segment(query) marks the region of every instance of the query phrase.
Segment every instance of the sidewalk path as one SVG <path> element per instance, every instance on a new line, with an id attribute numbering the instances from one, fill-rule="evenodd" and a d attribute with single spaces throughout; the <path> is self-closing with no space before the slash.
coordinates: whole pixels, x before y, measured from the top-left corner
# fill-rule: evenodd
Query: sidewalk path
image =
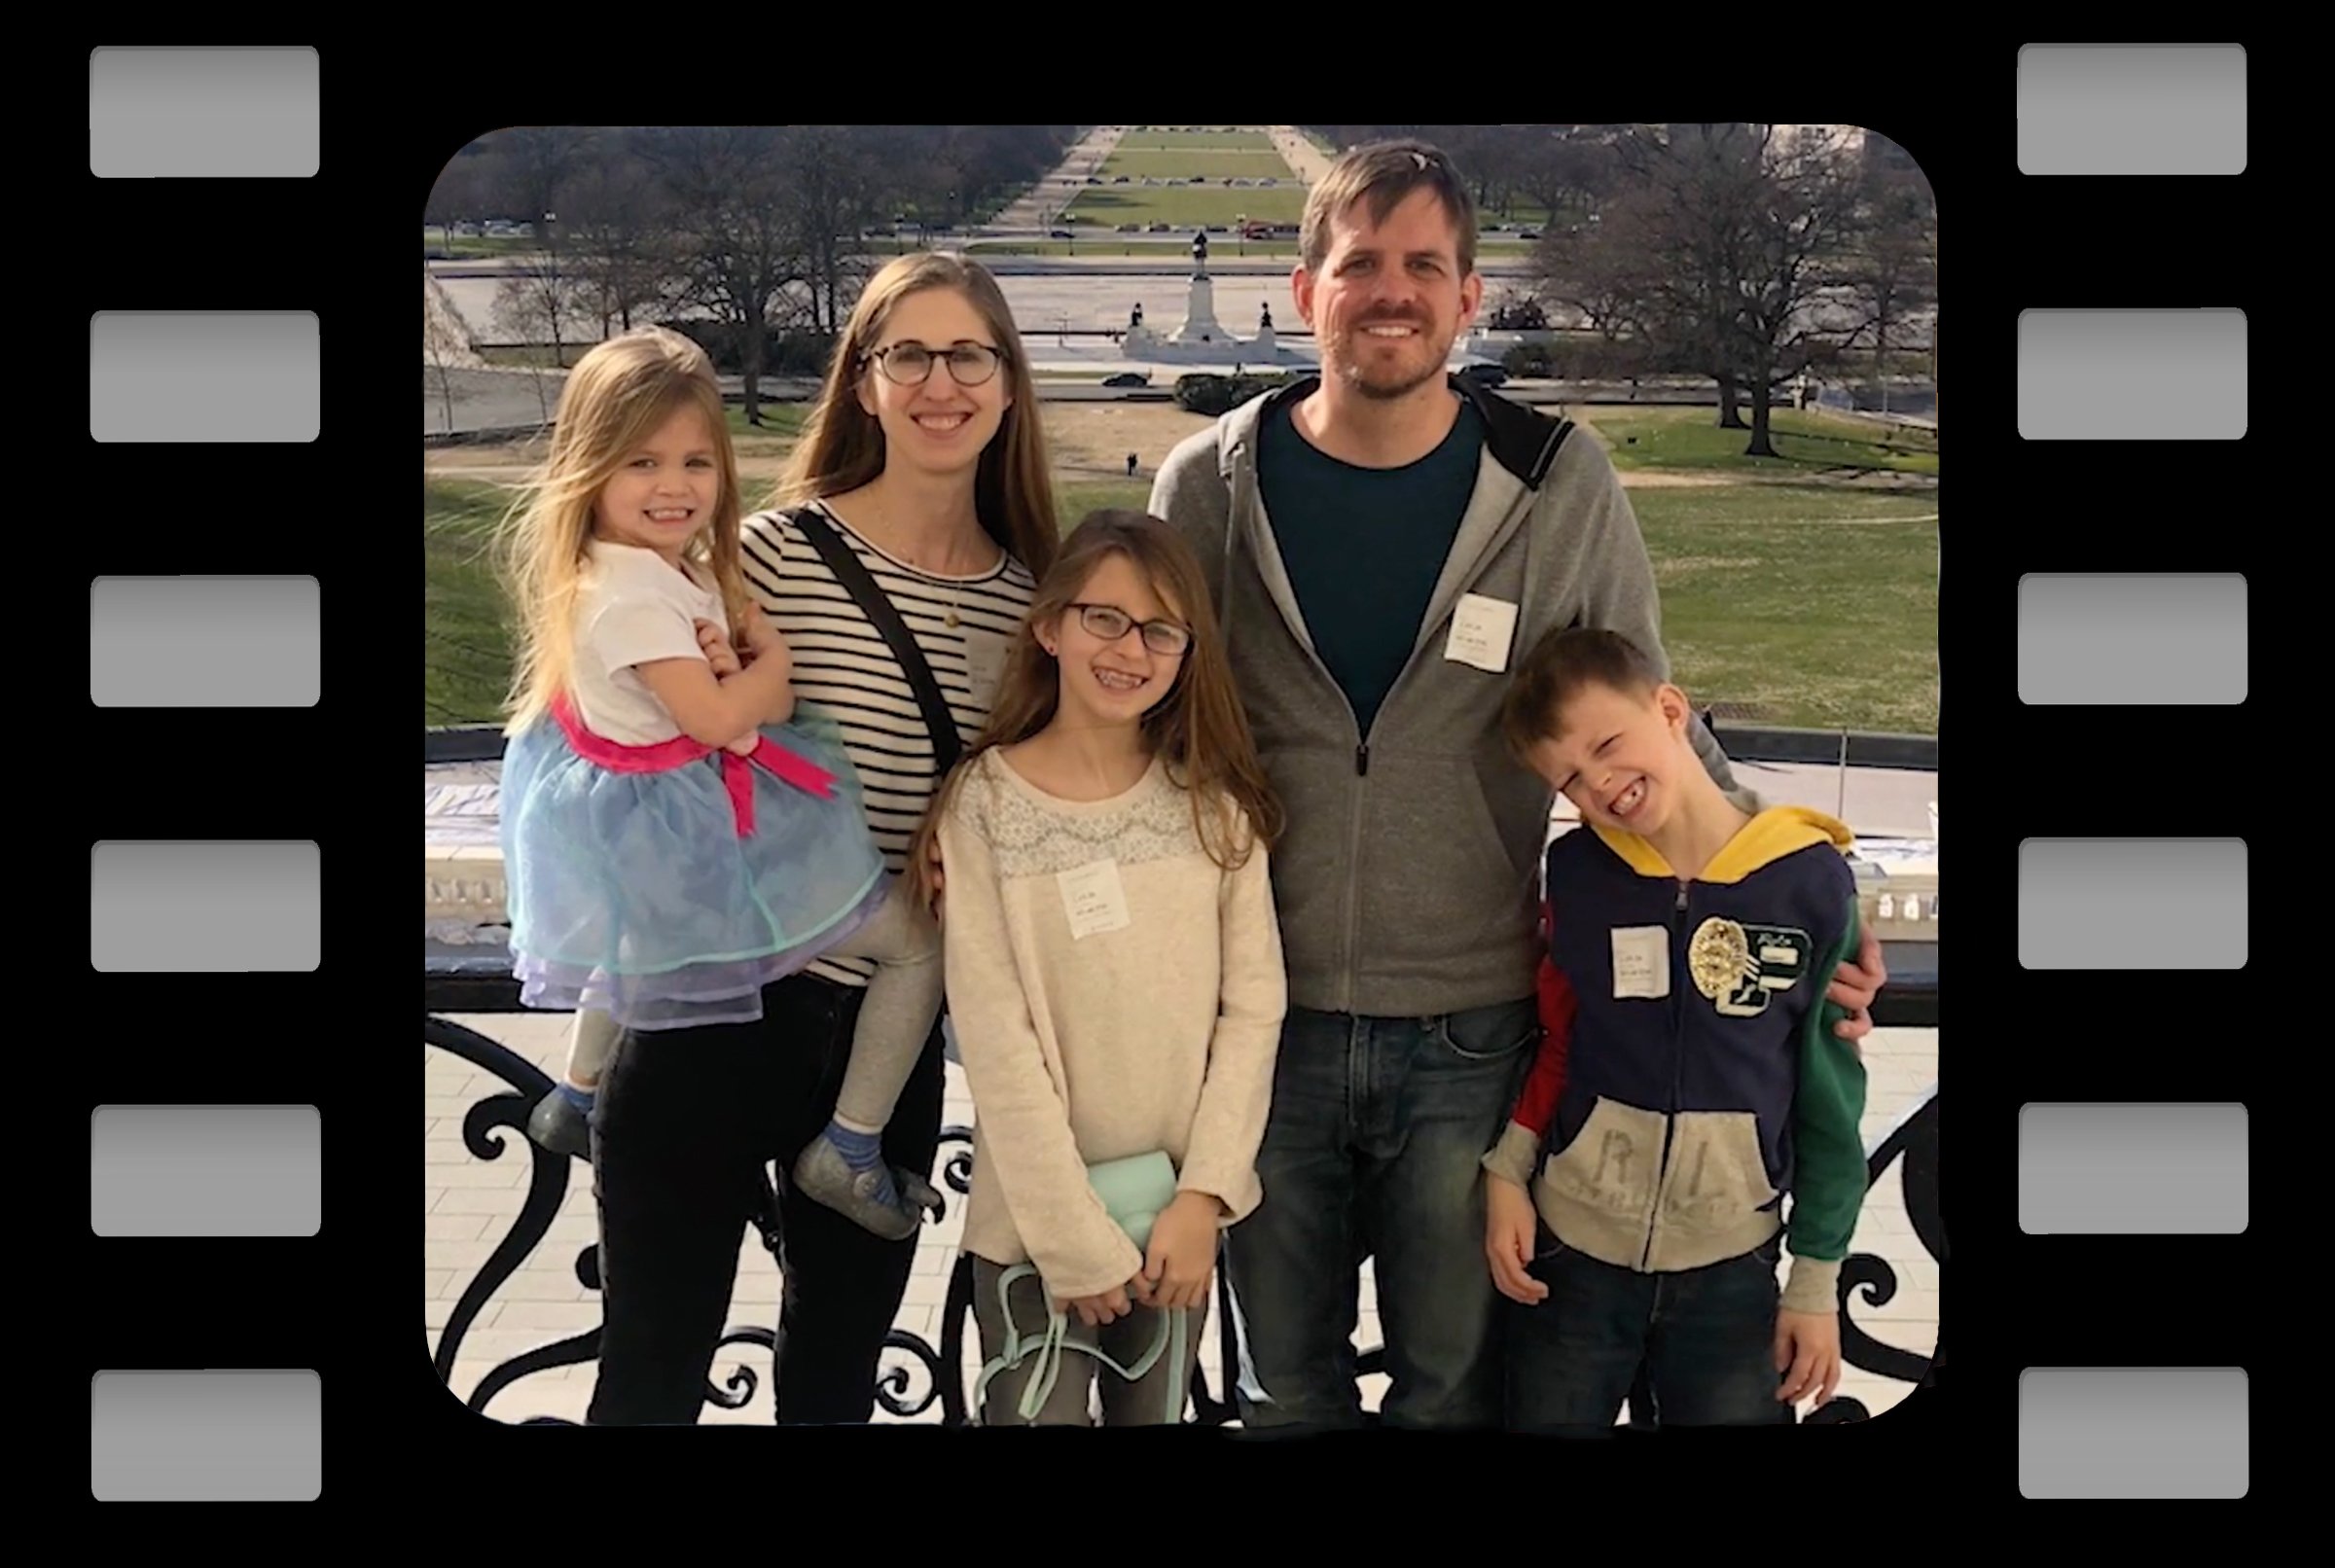
<path id="1" fill-rule="evenodd" d="M 1040 229 L 1043 215 L 1059 211 L 1077 193 L 1065 180 L 1083 188 L 1085 178 L 1100 166 L 1121 140 L 1125 127 L 1097 127 L 1067 151 L 1060 164 L 1009 204 L 988 227 L 994 230 Z"/>

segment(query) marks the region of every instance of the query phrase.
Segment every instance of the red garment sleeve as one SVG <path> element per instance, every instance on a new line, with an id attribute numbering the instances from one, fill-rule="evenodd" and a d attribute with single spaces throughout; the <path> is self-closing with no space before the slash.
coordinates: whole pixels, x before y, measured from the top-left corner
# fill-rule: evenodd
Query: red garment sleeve
<path id="1" fill-rule="evenodd" d="M 1553 916 L 1545 901 L 1542 912 L 1542 950 L 1537 979 L 1537 1005 L 1543 1034 L 1511 1120 L 1537 1135 L 1546 1136 L 1564 1086 L 1570 1035 L 1578 1001 L 1567 978 L 1555 966 L 1548 947 Z"/>

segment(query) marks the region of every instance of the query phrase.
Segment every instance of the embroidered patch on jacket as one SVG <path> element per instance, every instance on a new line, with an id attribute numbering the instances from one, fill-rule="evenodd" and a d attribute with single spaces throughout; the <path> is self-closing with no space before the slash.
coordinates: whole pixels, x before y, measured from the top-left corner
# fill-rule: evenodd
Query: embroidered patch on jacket
<path id="1" fill-rule="evenodd" d="M 1698 928 L 1689 945 L 1688 967 L 1696 987 L 1724 1016 L 1757 1016 L 1767 1009 L 1772 993 L 1790 990 L 1806 970 L 1814 946 L 1810 935 L 1798 929 L 1741 923 L 1712 915 Z"/>

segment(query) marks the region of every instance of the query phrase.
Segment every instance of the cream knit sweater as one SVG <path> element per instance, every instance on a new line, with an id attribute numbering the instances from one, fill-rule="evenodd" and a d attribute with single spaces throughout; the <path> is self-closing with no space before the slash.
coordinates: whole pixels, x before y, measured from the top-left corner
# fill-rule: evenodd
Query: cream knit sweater
<path id="1" fill-rule="evenodd" d="M 991 749 L 975 759 L 938 827 L 947 880 L 943 926 L 949 1006 L 975 1105 L 974 1166 L 962 1242 L 969 1252 L 1002 1265 L 1032 1261 L 1055 1296 L 1089 1297 L 1127 1283 L 1144 1261 L 1085 1180 L 1086 1165 L 1164 1150 L 1179 1169 L 1179 1188 L 1220 1197 L 1232 1223 L 1253 1211 L 1262 1195 L 1256 1167 L 1287 993 L 1265 849 L 1255 845 L 1241 869 L 1226 873 L 1210 860 L 1195 830 L 1190 800 L 1156 761 L 1135 788 L 1107 802 L 1065 802 L 1036 789 Z"/>

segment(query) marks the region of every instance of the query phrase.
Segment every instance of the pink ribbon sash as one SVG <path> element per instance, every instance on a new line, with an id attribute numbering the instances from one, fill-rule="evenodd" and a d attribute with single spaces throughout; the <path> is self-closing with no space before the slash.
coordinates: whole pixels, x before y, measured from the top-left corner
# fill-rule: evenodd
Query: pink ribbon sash
<path id="1" fill-rule="evenodd" d="M 822 799 L 833 799 L 837 777 L 801 755 L 762 735 L 750 757 L 702 744 L 684 734 L 655 745 L 626 745 L 593 733 L 583 727 L 564 697 L 553 704 L 551 711 L 577 754 L 594 765 L 616 772 L 642 773 L 668 771 L 691 766 L 718 752 L 738 837 L 751 837 L 755 831 L 752 766 L 759 766 L 782 781 Z"/>

